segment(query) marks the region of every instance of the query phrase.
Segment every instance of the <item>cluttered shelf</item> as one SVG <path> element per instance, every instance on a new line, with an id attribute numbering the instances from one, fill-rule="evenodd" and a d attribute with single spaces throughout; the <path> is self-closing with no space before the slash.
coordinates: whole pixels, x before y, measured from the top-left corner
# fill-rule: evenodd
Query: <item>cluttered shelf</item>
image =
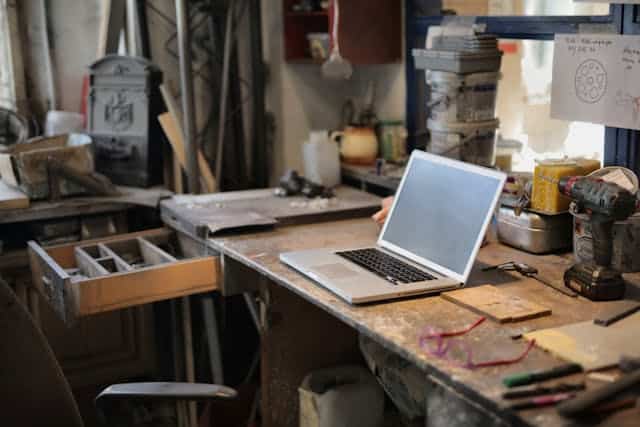
<path id="1" fill-rule="evenodd" d="M 112 212 L 122 210 L 123 206 L 144 206 L 156 209 L 161 199 L 171 196 L 172 192 L 162 187 L 146 189 L 119 186 L 120 195 L 104 197 L 83 197 L 79 196 L 65 198 L 54 201 L 33 201 L 29 207 L 3 210 L 0 216 L 0 224 L 15 223 L 94 214 Z"/>
<path id="2" fill-rule="evenodd" d="M 378 170 L 373 166 L 367 166 L 342 163 L 341 168 L 341 172 L 344 180 L 357 186 L 365 190 L 372 190 L 368 187 L 371 185 L 379 187 L 390 192 L 394 192 L 397 188 L 404 172 L 404 166 L 389 164 L 385 165 Z"/>

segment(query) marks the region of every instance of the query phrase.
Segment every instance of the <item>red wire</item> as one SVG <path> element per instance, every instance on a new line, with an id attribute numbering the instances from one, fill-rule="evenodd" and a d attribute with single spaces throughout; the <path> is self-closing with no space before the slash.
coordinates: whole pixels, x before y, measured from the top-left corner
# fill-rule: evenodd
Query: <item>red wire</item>
<path id="1" fill-rule="evenodd" d="M 475 363 L 471 362 L 468 366 L 472 369 L 474 368 L 491 367 L 512 364 L 517 363 L 523 360 L 528 354 L 531 350 L 535 344 L 535 340 L 531 340 L 526 348 L 523 353 L 515 358 L 509 359 L 498 359 L 498 360 Z"/>
<path id="2" fill-rule="evenodd" d="M 450 337 L 463 335 L 469 332 L 484 322 L 486 319 L 485 317 L 481 317 L 465 329 L 457 331 L 443 332 L 437 332 L 423 335 L 420 339 L 430 339 L 442 337 Z"/>

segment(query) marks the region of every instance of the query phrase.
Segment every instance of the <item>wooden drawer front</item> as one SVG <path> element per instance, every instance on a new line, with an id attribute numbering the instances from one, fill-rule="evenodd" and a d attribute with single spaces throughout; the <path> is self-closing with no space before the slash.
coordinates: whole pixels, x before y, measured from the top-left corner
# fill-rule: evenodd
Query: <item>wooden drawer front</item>
<path id="1" fill-rule="evenodd" d="M 193 258 L 183 250 L 174 233 L 166 228 L 44 248 L 33 241 L 29 241 L 29 255 L 34 284 L 66 324 L 70 324 L 78 317 L 135 306 L 147 303 L 218 289 L 220 270 L 218 257 L 212 256 Z"/>

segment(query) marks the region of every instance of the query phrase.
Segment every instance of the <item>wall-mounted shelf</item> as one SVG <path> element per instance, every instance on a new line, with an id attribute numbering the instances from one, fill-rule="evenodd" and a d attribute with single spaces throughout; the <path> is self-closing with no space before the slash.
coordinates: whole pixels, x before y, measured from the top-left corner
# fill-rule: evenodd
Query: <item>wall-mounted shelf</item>
<path id="1" fill-rule="evenodd" d="M 340 43 L 342 56 L 354 64 L 382 64 L 399 62 L 402 58 L 402 2 L 395 0 L 348 0 L 340 3 Z M 292 64 L 320 64 L 324 61 L 317 61 L 312 59 L 307 38 L 308 33 L 330 33 L 333 24 L 332 7 L 327 11 L 294 12 L 293 7 L 299 0 L 283 0 L 284 38 L 284 51 L 285 61 Z"/>

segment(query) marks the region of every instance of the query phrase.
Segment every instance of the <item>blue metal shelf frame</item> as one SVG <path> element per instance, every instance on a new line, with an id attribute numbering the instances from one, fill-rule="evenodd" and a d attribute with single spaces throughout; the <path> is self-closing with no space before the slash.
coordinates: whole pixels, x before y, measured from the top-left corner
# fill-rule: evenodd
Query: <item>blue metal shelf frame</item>
<path id="1" fill-rule="evenodd" d="M 502 38 L 517 39 L 553 40 L 555 33 L 577 33 L 582 24 L 610 24 L 618 34 L 640 34 L 640 6 L 615 4 L 610 7 L 610 15 L 598 16 L 477 16 L 477 22 L 486 24 L 487 31 Z M 417 125 L 418 100 L 418 79 L 423 76 L 415 68 L 411 50 L 415 47 L 423 47 L 429 26 L 441 24 L 442 16 L 416 16 L 415 0 L 406 0 L 405 27 L 406 69 L 406 95 L 407 127 L 409 135 L 408 145 L 410 149 L 415 148 L 415 138 L 423 129 Z M 640 141 L 640 132 L 632 130 L 607 127 L 605 131 L 605 146 L 604 161 L 605 165 L 618 165 L 625 166 L 640 174 L 640 151 L 637 146 Z M 429 7 L 438 11 L 440 0 L 431 0 Z"/>

